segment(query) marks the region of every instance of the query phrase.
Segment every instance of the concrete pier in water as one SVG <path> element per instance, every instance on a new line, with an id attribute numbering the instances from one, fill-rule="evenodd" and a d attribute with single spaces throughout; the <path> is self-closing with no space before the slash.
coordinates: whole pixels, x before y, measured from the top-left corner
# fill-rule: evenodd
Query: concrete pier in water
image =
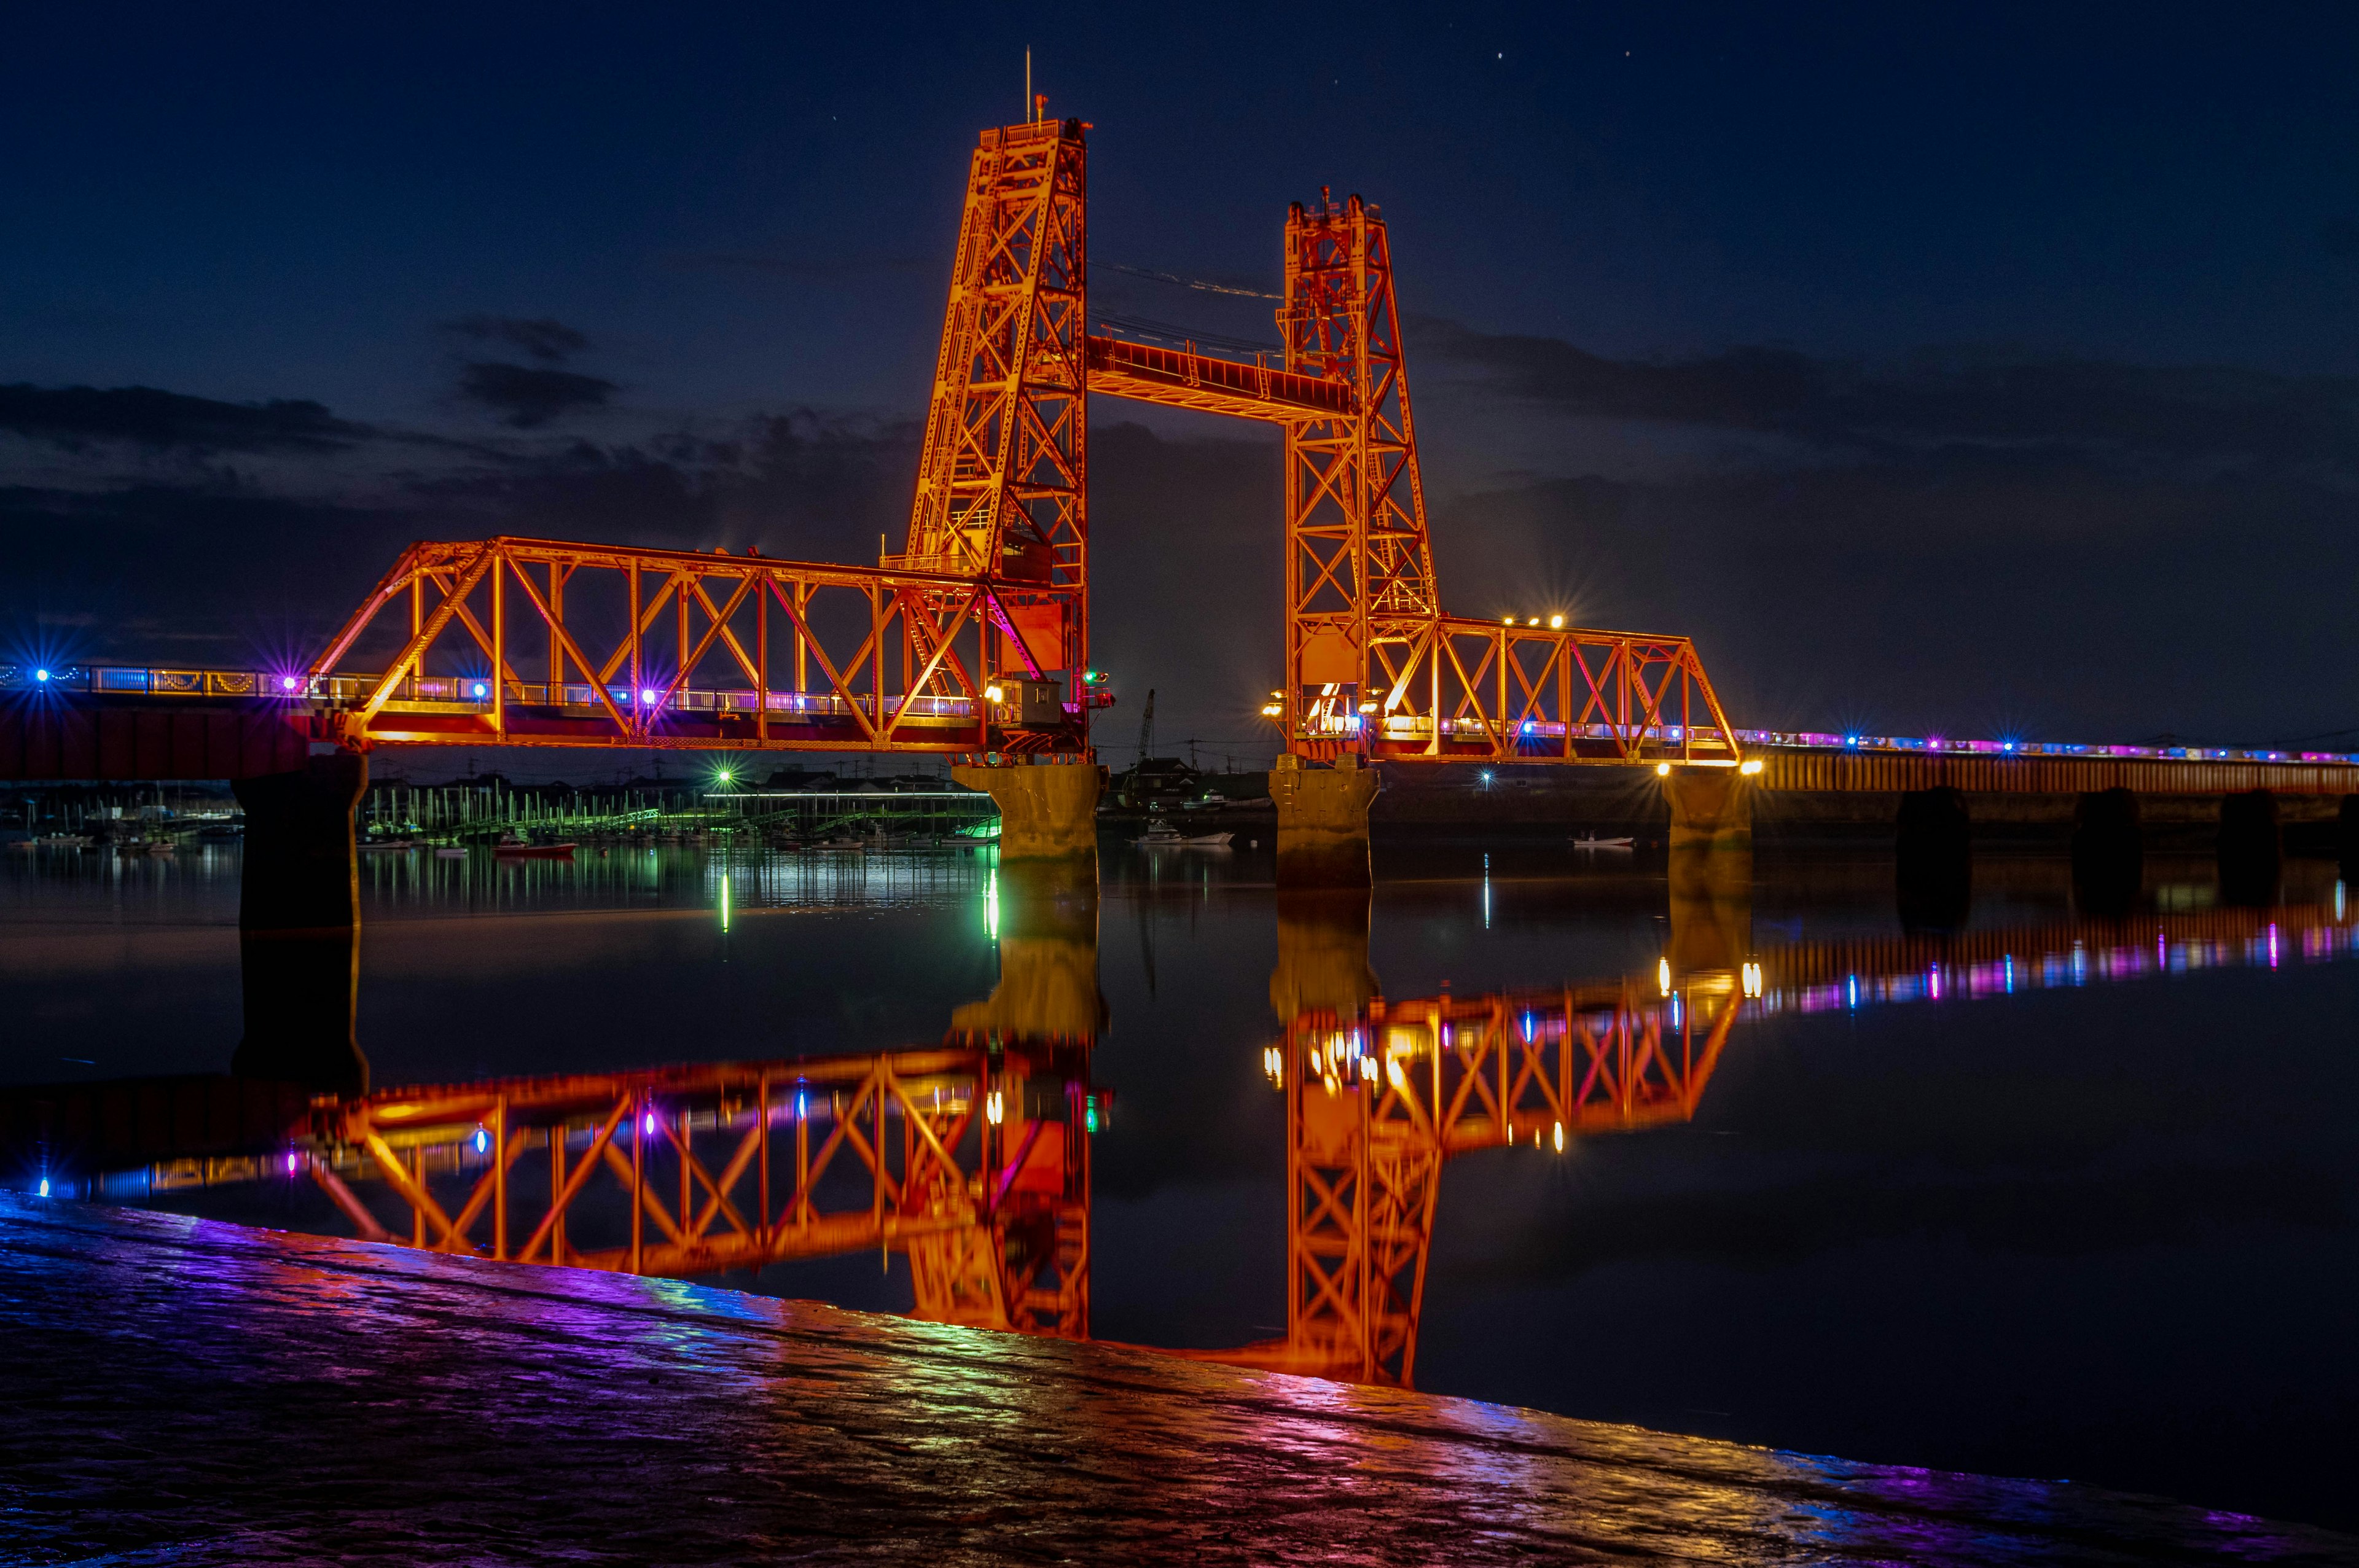
<path id="1" fill-rule="evenodd" d="M 366 758 L 342 752 L 312 757 L 303 770 L 238 779 L 233 787 L 245 816 L 239 919 L 245 1032 L 232 1061 L 232 1072 L 245 1077 L 302 1083 L 321 1090 L 358 1091 L 367 1085 L 367 1065 L 355 1035 L 360 900 L 353 812 L 367 785 Z"/>

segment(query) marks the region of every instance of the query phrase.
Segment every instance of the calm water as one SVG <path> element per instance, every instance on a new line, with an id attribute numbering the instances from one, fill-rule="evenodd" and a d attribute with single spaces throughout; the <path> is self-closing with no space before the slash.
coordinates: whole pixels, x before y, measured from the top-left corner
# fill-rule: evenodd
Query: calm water
<path id="1" fill-rule="evenodd" d="M 2359 964 L 2332 867 L 2291 860 L 2277 908 L 2262 915 L 2221 910 L 2208 863 L 2150 860 L 2141 910 L 2164 923 L 2077 922 L 2064 861 L 1981 860 L 1965 928 L 1943 945 L 1903 945 L 1888 860 L 1765 859 L 1709 919 L 1764 968 L 1767 996 L 1740 1013 L 1691 1122 L 1453 1159 L 1442 1179 L 1415 1379 L 1421 1390 L 1863 1461 L 2081 1480 L 2291 1519 L 2359 1526 L 2348 1470 L 2359 1422 L 2354 1127 L 2359 1127 Z M 746 857 L 623 850 L 571 865 L 396 857 L 367 861 L 358 1030 L 377 1084 L 905 1046 L 940 1037 L 953 1009 L 994 989 L 1006 899 L 988 856 Z M 1265 1076 L 1281 914 L 1263 854 L 1148 853 L 1110 849 L 1098 916 L 1098 979 L 1109 1012 L 1093 1072 L 1117 1098 L 1094 1148 L 1092 1297 L 1094 1333 L 1131 1344 L 1212 1347 L 1266 1338 L 1285 1325 L 1285 1101 Z M 234 849 L 159 861 L 6 855 L 0 872 L 0 1070 L 12 1082 L 223 1069 L 241 1032 Z M 1367 918 L 1366 965 L 1388 998 L 1650 978 L 1676 941 L 1664 865 L 1505 843 L 1386 851 Z M 861 1308 L 907 1309 L 905 1267 L 872 1253 L 723 1281 Z M 171 1197 L 176 1206 L 256 1223 L 345 1232 L 314 1189 L 274 1182 Z M 1356 915 L 1321 914 L 1321 940 L 1356 947 Z"/>

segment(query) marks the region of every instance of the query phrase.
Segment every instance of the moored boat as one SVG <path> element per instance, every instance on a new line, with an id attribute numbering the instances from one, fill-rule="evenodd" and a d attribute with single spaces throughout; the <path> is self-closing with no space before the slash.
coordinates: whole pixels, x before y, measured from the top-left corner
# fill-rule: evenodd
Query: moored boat
<path id="1" fill-rule="evenodd" d="M 545 843 L 534 842 L 510 834 L 493 847 L 496 857 L 506 858 L 572 859 L 578 845 L 572 841 Z"/>

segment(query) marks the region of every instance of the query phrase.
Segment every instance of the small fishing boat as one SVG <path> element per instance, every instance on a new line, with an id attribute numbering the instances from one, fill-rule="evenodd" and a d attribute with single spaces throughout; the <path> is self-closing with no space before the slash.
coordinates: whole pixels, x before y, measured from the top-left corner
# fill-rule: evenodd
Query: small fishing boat
<path id="1" fill-rule="evenodd" d="M 578 845 L 572 841 L 544 843 L 531 841 L 511 832 L 493 847 L 495 856 L 503 858 L 572 859 Z"/>
<path id="2" fill-rule="evenodd" d="M 433 850 L 434 858 L 452 860 L 463 860 L 468 856 L 469 850 L 464 846 L 440 846 Z"/>
<path id="3" fill-rule="evenodd" d="M 1574 838 L 1571 842 L 1574 849 L 1587 850 L 1611 850 L 1626 851 L 1635 849 L 1635 838 L 1629 836 L 1601 838 L 1592 834 Z"/>
<path id="4" fill-rule="evenodd" d="M 1194 848 L 1208 849 L 1227 847 L 1234 836 L 1231 832 L 1192 835 L 1180 832 L 1167 822 L 1158 818 L 1150 820 L 1147 833 L 1130 841 L 1136 845 L 1147 848 Z"/>

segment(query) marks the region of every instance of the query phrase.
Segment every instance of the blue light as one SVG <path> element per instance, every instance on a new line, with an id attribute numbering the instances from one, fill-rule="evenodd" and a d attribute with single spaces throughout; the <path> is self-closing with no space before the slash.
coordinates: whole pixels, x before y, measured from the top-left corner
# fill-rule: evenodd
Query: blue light
<path id="1" fill-rule="evenodd" d="M 37 682 L 45 683 L 50 679 L 50 671 L 46 668 L 39 668 L 35 672 Z M 44 1187 L 44 1195 L 46 1195 L 46 1182 Z"/>
<path id="2" fill-rule="evenodd" d="M 1850 735 L 1845 737 L 1845 745 L 1854 747 L 1860 744 L 1861 737 L 1854 735 Z"/>
<path id="3" fill-rule="evenodd" d="M 488 1136 L 486 1130 L 479 1127 L 473 1134 L 473 1142 L 475 1150 L 479 1153 L 486 1152 L 488 1148 Z"/>
<path id="4" fill-rule="evenodd" d="M 1847 983 L 1848 1004 L 1855 1009 L 1859 1000 L 1859 984 L 1856 975 L 1848 977 Z"/>
<path id="5" fill-rule="evenodd" d="M 40 1180 L 38 1186 L 38 1195 L 44 1198 L 50 1196 L 50 1182 L 45 1177 Z"/>
<path id="6" fill-rule="evenodd" d="M 479 700 L 487 696 L 488 687 L 485 683 L 478 681 L 473 684 L 472 690 L 473 696 Z"/>

